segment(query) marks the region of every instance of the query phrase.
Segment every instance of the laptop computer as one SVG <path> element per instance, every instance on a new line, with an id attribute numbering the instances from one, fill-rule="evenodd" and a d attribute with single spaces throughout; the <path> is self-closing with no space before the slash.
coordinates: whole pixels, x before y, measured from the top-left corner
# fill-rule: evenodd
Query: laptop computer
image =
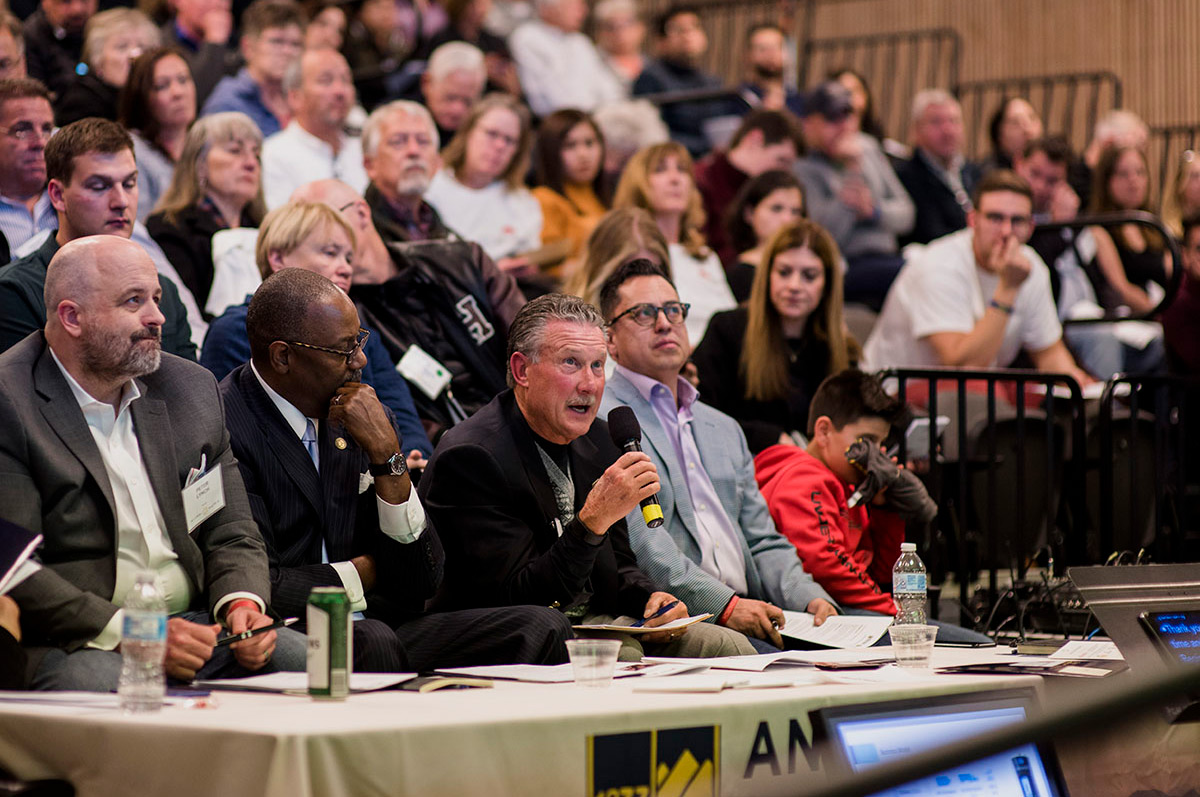
<path id="1" fill-rule="evenodd" d="M 970 693 L 860 705 L 837 706 L 818 710 L 811 713 L 815 737 L 824 741 L 830 754 L 824 759 L 832 777 L 856 773 L 1024 721 L 1036 703 L 1031 689 Z M 987 795 L 991 797 L 1067 797 L 1068 793 L 1052 744 L 1030 744 L 883 791 L 879 794 L 909 797 L 965 795 Z"/>

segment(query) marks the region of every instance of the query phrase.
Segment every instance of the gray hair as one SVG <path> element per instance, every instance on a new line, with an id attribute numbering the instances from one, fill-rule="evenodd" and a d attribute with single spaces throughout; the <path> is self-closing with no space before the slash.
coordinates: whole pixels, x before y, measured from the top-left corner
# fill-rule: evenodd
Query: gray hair
<path id="1" fill-rule="evenodd" d="M 623 14 L 632 14 L 635 18 L 639 16 L 637 6 L 634 0 L 601 0 L 595 6 L 592 13 L 594 21 L 599 22 Z"/>
<path id="2" fill-rule="evenodd" d="M 450 41 L 436 48 L 429 57 L 425 72 L 432 80 L 439 81 L 456 71 L 468 72 L 479 80 L 481 87 L 486 78 L 486 67 L 484 54 L 476 47 L 463 41 Z"/>
<path id="3" fill-rule="evenodd" d="M 160 46 L 162 35 L 160 31 L 146 14 L 134 8 L 116 7 L 97 13 L 88 20 L 85 31 L 82 59 L 92 70 L 96 69 L 96 61 L 108 40 L 113 34 L 130 29 L 139 29 L 147 35 L 150 48 Z"/>
<path id="4" fill-rule="evenodd" d="M 1102 116 L 1096 123 L 1093 134 L 1093 139 L 1100 141 L 1106 141 L 1130 135 L 1137 135 L 1143 142 L 1149 137 L 1149 130 L 1145 121 L 1136 113 L 1127 109 L 1114 109 Z"/>
<path id="5" fill-rule="evenodd" d="M 559 293 L 550 293 L 532 300 L 520 310 L 510 326 L 506 360 L 511 363 L 513 353 L 520 352 L 532 362 L 537 361 L 544 346 L 546 329 L 551 321 L 557 320 L 584 325 L 594 326 L 603 331 L 605 327 L 604 320 L 595 306 L 576 296 Z M 507 384 L 511 388 L 517 386 L 509 365 L 506 375 Z"/>
<path id="6" fill-rule="evenodd" d="M 386 120 L 393 115 L 405 115 L 419 119 L 425 123 L 436 147 L 440 147 L 440 140 L 436 125 L 427 107 L 415 102 L 406 100 L 396 100 L 376 108 L 369 116 L 362 131 L 362 144 L 364 155 L 372 158 L 378 150 L 381 128 Z"/>
<path id="7" fill-rule="evenodd" d="M 946 90 L 938 88 L 921 90 L 914 96 L 911 107 L 910 122 L 915 125 L 923 116 L 929 108 L 944 105 L 953 105 L 961 110 L 961 106 L 956 98 Z"/>
<path id="8" fill-rule="evenodd" d="M 625 161 L 634 153 L 648 146 L 669 141 L 669 131 L 656 107 L 645 99 L 633 99 L 606 104 L 597 109 L 592 115 L 604 138 L 606 149 L 624 154 Z"/>

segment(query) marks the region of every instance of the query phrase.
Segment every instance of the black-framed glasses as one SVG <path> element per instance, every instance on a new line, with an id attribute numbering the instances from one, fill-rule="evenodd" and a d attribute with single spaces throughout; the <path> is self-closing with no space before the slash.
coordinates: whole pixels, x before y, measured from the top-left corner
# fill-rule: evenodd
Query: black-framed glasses
<path id="1" fill-rule="evenodd" d="M 675 301 L 667 302 L 660 306 L 647 303 L 640 303 L 629 308 L 616 316 L 609 322 L 609 326 L 615 325 L 618 320 L 624 316 L 630 316 L 634 322 L 641 326 L 650 327 L 656 324 L 659 312 L 663 313 L 668 322 L 673 325 L 679 325 L 686 321 L 691 304 Z"/>
<path id="2" fill-rule="evenodd" d="M 358 336 L 354 347 L 348 350 L 343 350 L 296 341 L 281 341 L 288 344 L 341 356 L 345 358 L 347 366 L 351 366 L 355 358 L 365 345 L 370 335 L 369 331 L 360 327 L 358 331 Z"/>
<path id="3" fill-rule="evenodd" d="M 55 129 L 53 123 L 45 123 L 37 127 L 33 123 L 25 121 L 26 122 L 19 122 L 5 131 L 8 136 L 20 141 L 30 140 L 36 136 L 40 139 L 47 140 L 51 137 Z"/>

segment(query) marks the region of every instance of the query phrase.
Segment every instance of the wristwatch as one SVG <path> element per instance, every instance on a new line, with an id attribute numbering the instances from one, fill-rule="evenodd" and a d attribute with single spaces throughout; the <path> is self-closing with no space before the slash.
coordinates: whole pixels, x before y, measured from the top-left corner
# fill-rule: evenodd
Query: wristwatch
<path id="1" fill-rule="evenodd" d="M 401 476 L 409 472 L 404 455 L 398 451 L 392 455 L 387 461 L 381 464 L 369 464 L 368 471 L 373 477 L 394 476 Z"/>

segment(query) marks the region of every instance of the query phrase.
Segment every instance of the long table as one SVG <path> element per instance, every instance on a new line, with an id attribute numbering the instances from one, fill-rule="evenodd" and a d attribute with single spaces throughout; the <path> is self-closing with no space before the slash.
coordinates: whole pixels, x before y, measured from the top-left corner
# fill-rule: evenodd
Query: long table
<path id="1" fill-rule="evenodd" d="M 169 795 L 173 797 L 306 797 L 313 795 L 589 795 L 603 797 L 794 794 L 825 776 L 820 754 L 814 751 L 808 712 L 825 706 L 1021 687 L 1041 690 L 1041 678 L 904 674 L 891 680 L 727 691 L 713 694 L 635 693 L 631 678 L 597 690 L 566 684 L 497 683 L 495 688 L 431 693 L 387 692 L 353 695 L 344 702 L 316 702 L 307 697 L 221 692 L 215 708 L 168 707 L 156 715 L 129 716 L 107 709 L 0 702 L 0 763 L 24 779 L 58 777 L 72 781 L 80 795 Z"/>

